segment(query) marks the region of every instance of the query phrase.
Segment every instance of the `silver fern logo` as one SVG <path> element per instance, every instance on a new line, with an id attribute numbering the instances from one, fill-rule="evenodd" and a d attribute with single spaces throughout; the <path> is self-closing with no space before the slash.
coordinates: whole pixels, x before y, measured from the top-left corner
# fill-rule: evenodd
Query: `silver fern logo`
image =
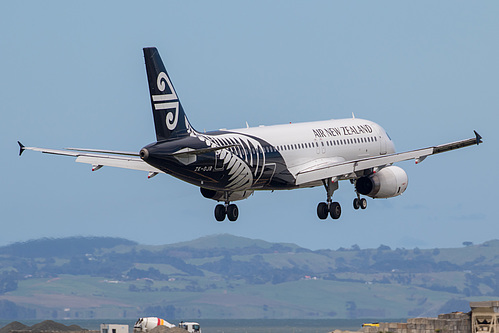
<path id="1" fill-rule="evenodd" d="M 200 133 L 194 130 L 186 119 L 186 127 L 191 137 L 195 137 L 206 144 L 209 148 L 215 148 L 233 146 L 229 148 L 222 148 L 215 153 L 215 157 L 220 168 L 227 170 L 229 176 L 226 188 L 235 191 L 245 190 L 249 189 L 263 176 L 265 167 L 267 166 L 265 152 L 260 142 L 248 136 L 238 133 L 227 133 L 216 135 L 209 135 Z"/>
<path id="2" fill-rule="evenodd" d="M 176 128 L 178 122 L 179 108 L 179 103 L 178 98 L 174 90 L 170 80 L 168 76 L 163 72 L 159 72 L 157 79 L 157 87 L 159 91 L 163 92 L 166 90 L 166 86 L 168 86 L 170 92 L 165 94 L 152 95 L 152 99 L 154 104 L 154 108 L 156 111 L 163 110 L 169 110 L 174 109 L 174 113 L 173 111 L 168 112 L 166 116 L 166 125 L 169 130 L 172 131 Z"/>

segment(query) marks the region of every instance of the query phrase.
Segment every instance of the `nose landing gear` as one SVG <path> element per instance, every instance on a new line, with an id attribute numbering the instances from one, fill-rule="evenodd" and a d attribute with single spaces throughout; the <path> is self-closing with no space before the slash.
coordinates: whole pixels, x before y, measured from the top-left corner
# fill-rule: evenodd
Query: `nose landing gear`
<path id="1" fill-rule="evenodd" d="M 364 209 L 368 208 L 367 207 L 367 200 L 364 198 L 355 198 L 353 201 L 353 206 L 355 210 L 358 210 L 359 208 Z"/>

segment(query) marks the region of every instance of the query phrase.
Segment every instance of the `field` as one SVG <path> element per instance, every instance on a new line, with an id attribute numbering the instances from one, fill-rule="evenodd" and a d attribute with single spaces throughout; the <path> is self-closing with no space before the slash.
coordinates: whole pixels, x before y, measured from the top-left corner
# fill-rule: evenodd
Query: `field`
<path id="1" fill-rule="evenodd" d="M 189 242 L 162 246 L 146 246 L 119 239 L 84 238 L 52 240 L 45 239 L 0 248 L 0 313 L 10 313 L 8 319 L 44 318 L 59 319 L 135 318 L 147 316 L 170 318 L 270 319 L 297 318 L 311 319 L 400 318 L 420 316 L 435 316 L 441 313 L 456 311 L 469 311 L 468 302 L 499 298 L 499 255 L 499 241 L 453 249 L 410 250 L 404 249 L 393 250 L 386 246 L 363 250 L 359 248 L 313 251 L 290 244 L 275 244 L 227 235 L 216 235 Z"/>

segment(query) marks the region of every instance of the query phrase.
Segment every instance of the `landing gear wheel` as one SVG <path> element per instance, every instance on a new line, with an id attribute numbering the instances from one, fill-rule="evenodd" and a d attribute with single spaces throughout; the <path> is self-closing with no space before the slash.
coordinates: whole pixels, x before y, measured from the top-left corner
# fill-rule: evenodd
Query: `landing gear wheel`
<path id="1" fill-rule="evenodd" d="M 330 204 L 329 211 L 330 215 L 332 219 L 338 219 L 341 215 L 341 207 L 339 203 L 337 202 L 333 202 Z"/>
<path id="2" fill-rule="evenodd" d="M 226 210 L 224 205 L 220 204 L 217 204 L 215 208 L 215 216 L 216 220 L 220 222 L 224 221 L 224 220 L 226 216 Z"/>
<path id="3" fill-rule="evenodd" d="M 227 208 L 227 216 L 229 220 L 229 221 L 233 222 L 237 220 L 239 213 L 237 205 L 233 204 L 229 204 Z"/>
<path id="4" fill-rule="evenodd" d="M 317 214 L 319 218 L 323 220 L 327 218 L 328 214 L 328 208 L 326 203 L 322 202 L 318 204 L 317 209 Z"/>
<path id="5" fill-rule="evenodd" d="M 360 200 L 357 198 L 356 197 L 353 201 L 353 207 L 356 211 L 357 210 L 360 208 Z"/>
<path id="6" fill-rule="evenodd" d="M 360 208 L 362 209 L 366 209 L 367 207 L 367 200 L 365 198 L 361 198 L 363 199 L 360 199 Z"/>

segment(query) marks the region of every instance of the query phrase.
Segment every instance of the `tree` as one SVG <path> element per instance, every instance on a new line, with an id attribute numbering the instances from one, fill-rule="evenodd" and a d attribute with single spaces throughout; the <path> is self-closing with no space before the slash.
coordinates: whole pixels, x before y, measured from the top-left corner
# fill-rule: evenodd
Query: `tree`
<path id="1" fill-rule="evenodd" d="M 348 317 L 351 318 L 356 318 L 357 316 L 357 306 L 355 302 L 353 301 L 347 301 L 345 304 L 347 312 Z"/>
<path id="2" fill-rule="evenodd" d="M 377 250 L 380 251 L 389 251 L 392 249 L 389 246 L 381 244 L 378 248 Z"/>

